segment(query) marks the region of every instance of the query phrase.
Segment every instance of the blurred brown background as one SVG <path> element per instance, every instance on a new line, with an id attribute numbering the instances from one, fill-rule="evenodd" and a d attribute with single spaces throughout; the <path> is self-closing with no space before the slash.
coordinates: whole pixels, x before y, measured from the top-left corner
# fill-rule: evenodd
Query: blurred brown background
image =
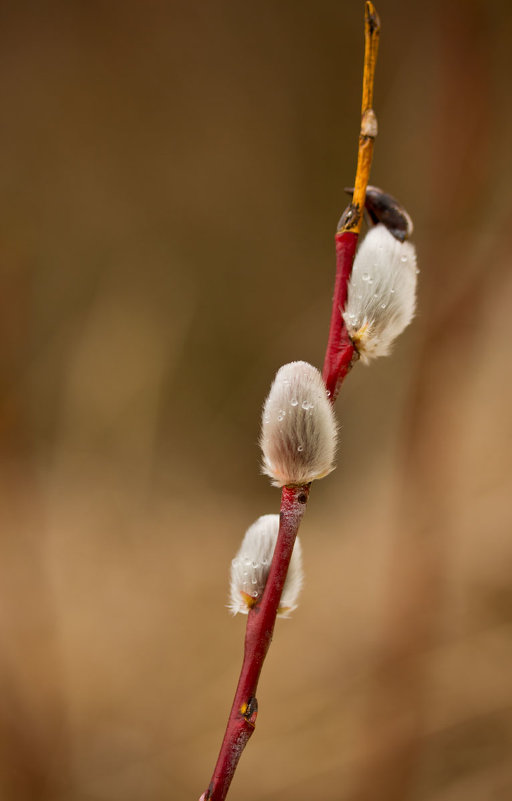
<path id="1" fill-rule="evenodd" d="M 309 2 L 76 2 L 0 5 L 1 344 L 0 355 L 0 801 L 189 801 L 205 790 L 216 758 L 240 665 L 244 620 L 227 615 L 227 573 L 243 532 L 258 515 L 278 510 L 279 495 L 259 473 L 258 429 L 261 405 L 277 367 L 293 359 L 323 362 L 334 270 L 333 233 L 354 173 L 359 120 L 363 2 Z M 301 605 L 290 621 L 280 622 L 259 689 L 259 723 L 231 788 L 232 801 L 485 801 L 512 798 L 511 336 L 512 332 L 511 71 L 512 11 L 509 3 L 379 1 L 382 29 L 375 104 L 380 126 L 371 181 L 400 198 L 414 219 L 421 268 L 418 316 L 390 358 L 353 370 L 336 405 L 342 431 L 338 470 L 314 488 L 302 532 L 306 579 Z"/>

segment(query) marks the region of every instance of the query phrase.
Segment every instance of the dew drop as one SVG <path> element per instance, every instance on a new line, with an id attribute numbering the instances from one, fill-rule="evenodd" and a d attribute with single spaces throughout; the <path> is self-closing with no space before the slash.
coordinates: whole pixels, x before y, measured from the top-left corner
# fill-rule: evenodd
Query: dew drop
<path id="1" fill-rule="evenodd" d="M 298 404 L 298 400 L 296 398 L 292 398 L 290 402 L 290 403 L 292 407 L 296 407 Z"/>
<path id="2" fill-rule="evenodd" d="M 310 405 L 308 401 L 306 400 L 304 400 L 301 405 L 303 409 L 307 411 L 310 407 Z"/>
<path id="3" fill-rule="evenodd" d="M 304 446 L 300 445 L 297 448 L 298 453 L 303 451 L 303 447 Z"/>
<path id="4" fill-rule="evenodd" d="M 280 410 L 277 418 L 280 423 L 284 418 L 286 414 L 287 413 L 283 410 Z"/>
<path id="5" fill-rule="evenodd" d="M 368 282 L 370 285 L 374 283 L 374 279 L 371 277 L 369 277 L 368 280 Z"/>
<path id="6" fill-rule="evenodd" d="M 404 263 L 406 263 L 408 261 L 408 257 L 404 255 L 401 258 L 401 262 Z"/>
<path id="7" fill-rule="evenodd" d="M 253 585 L 257 584 L 257 580 L 256 578 L 252 578 L 252 583 Z"/>
<path id="8" fill-rule="evenodd" d="M 395 293 L 395 289 L 393 288 L 391 288 L 390 291 L 391 294 L 394 294 Z"/>
<path id="9" fill-rule="evenodd" d="M 383 310 L 387 308 L 387 304 L 383 303 L 382 305 L 381 303 L 381 309 L 383 309 Z"/>
<path id="10" fill-rule="evenodd" d="M 332 393 L 330 392 L 332 391 L 328 390 L 326 392 L 327 397 L 330 398 Z"/>
<path id="11" fill-rule="evenodd" d="M 420 269 L 416 269 L 416 274 L 419 274 L 420 273 Z"/>
<path id="12" fill-rule="evenodd" d="M 254 569 L 258 568 L 256 567 L 258 566 L 256 561 L 253 561 L 252 564 L 252 568 Z"/>
<path id="13" fill-rule="evenodd" d="M 370 273 L 364 272 L 362 275 L 362 280 L 366 282 L 368 281 L 370 277 L 369 274 Z"/>

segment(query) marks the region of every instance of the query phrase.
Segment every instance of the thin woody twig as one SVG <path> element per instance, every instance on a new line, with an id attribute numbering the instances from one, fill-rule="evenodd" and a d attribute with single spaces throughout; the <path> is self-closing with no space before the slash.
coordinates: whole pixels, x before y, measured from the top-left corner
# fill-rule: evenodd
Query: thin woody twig
<path id="1" fill-rule="evenodd" d="M 357 211 L 357 219 L 353 224 L 349 224 L 342 230 L 353 230 L 359 233 L 360 231 L 367 187 L 369 179 L 373 154 L 374 141 L 377 134 L 377 121 L 373 106 L 373 93 L 380 32 L 380 21 L 374 6 L 371 2 L 367 2 L 365 9 L 365 52 L 361 117 L 361 128 L 359 142 L 358 160 L 352 205 Z"/>
<path id="2" fill-rule="evenodd" d="M 254 730 L 257 713 L 256 691 L 262 667 L 271 642 L 280 600 L 299 526 L 306 507 L 310 486 L 306 485 L 297 487 L 284 487 L 282 491 L 279 533 L 270 571 L 261 601 L 249 611 L 246 632 L 243 662 L 239 681 L 216 766 L 208 789 L 201 797 L 200 801 L 224 801 L 242 752 Z"/>
<path id="3" fill-rule="evenodd" d="M 309 484 L 301 486 L 285 486 L 282 491 L 279 531 L 269 576 L 260 602 L 250 609 L 248 616 L 242 669 L 216 766 L 209 786 L 199 801 L 224 801 L 243 750 L 254 730 L 257 713 L 256 691 L 264 660 L 271 642 L 280 600 L 300 523 L 306 507 L 310 488 Z M 379 35 L 379 20 L 372 2 L 365 4 L 365 46 L 362 117 L 355 188 L 352 202 L 342 219 L 342 226 L 336 235 L 337 269 L 331 326 L 324 368 L 324 380 L 333 402 L 342 379 L 348 371 L 354 356 L 354 347 L 346 331 L 341 313 L 346 301 L 348 281 L 352 267 L 365 199 L 376 132 L 376 120 L 372 107 L 373 87 Z"/>
<path id="4" fill-rule="evenodd" d="M 380 21 L 375 8 L 371 2 L 365 2 L 365 47 L 363 81 L 361 126 L 359 138 L 358 157 L 353 197 L 350 204 L 342 215 L 335 238 L 336 252 L 336 278 L 327 348 L 324 362 L 323 377 L 332 403 L 337 396 L 341 383 L 357 357 L 357 353 L 348 334 L 342 315 L 346 303 L 348 283 L 352 269 L 363 213 L 373 154 L 374 141 L 377 134 L 377 120 L 372 107 L 374 82 L 380 30 Z"/>

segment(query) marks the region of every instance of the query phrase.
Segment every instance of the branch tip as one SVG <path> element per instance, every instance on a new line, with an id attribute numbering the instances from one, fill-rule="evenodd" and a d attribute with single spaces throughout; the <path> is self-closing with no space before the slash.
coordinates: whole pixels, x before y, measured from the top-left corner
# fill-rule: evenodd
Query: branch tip
<path id="1" fill-rule="evenodd" d="M 351 207 L 359 212 L 343 216 L 339 232 L 351 231 L 359 235 L 362 219 L 361 211 L 365 206 L 366 188 L 368 184 L 373 153 L 374 141 L 378 131 L 377 117 L 372 107 L 375 76 L 380 30 L 380 21 L 374 5 L 368 0 L 365 6 L 365 47 L 363 73 L 363 84 L 361 114 L 361 122 L 357 166 L 353 199 Z"/>
<path id="2" fill-rule="evenodd" d="M 375 72 L 378 50 L 380 30 L 380 20 L 375 8 L 371 2 L 367 2 L 365 9 L 365 49 L 363 83 L 362 108 L 362 115 L 368 109 L 372 108 L 373 96 L 373 91 Z"/>
<path id="3" fill-rule="evenodd" d="M 373 3 L 368 0 L 365 4 L 365 21 L 370 34 L 374 35 L 373 34 L 380 31 L 380 19 L 378 14 Z"/>

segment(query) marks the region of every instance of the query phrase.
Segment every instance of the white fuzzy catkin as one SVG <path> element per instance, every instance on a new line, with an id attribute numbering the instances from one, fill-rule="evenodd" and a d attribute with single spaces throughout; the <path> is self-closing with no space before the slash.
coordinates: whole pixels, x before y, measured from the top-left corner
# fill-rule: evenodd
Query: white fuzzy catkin
<path id="1" fill-rule="evenodd" d="M 357 252 L 349 284 L 347 301 L 343 317 L 350 336 L 363 361 L 367 361 L 374 357 L 388 355 L 394 340 L 412 320 L 415 311 L 417 275 L 415 247 L 410 243 L 398 241 L 383 224 L 378 224 L 368 232 Z"/>
<path id="2" fill-rule="evenodd" d="M 282 366 L 277 373 L 264 406 L 260 444 L 263 452 L 262 471 L 272 478 L 274 486 L 303 485 L 326 475 L 333 470 L 337 436 L 336 424 L 332 407 L 328 399 L 322 376 L 316 368 L 302 360 Z"/>
<path id="3" fill-rule="evenodd" d="M 269 573 L 279 528 L 279 514 L 261 516 L 247 531 L 236 557 L 232 561 L 231 567 L 229 608 L 233 614 L 242 613 L 246 614 L 261 598 Z M 277 616 L 286 617 L 297 607 L 297 601 L 303 582 L 302 557 L 300 541 L 296 538 L 287 576 L 283 590 Z"/>

